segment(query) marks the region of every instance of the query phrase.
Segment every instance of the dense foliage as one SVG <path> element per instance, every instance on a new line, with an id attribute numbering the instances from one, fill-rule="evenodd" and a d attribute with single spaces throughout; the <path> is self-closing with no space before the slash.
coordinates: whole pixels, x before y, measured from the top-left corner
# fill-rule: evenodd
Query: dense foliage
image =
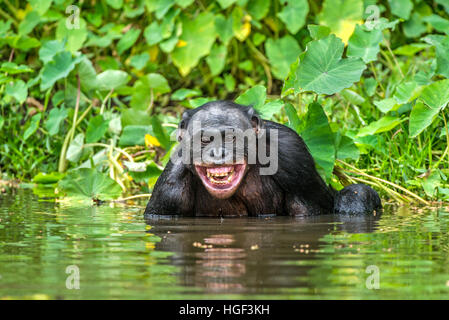
<path id="1" fill-rule="evenodd" d="M 405 202 L 428 199 L 449 199 L 448 175 L 449 169 L 447 107 L 449 91 L 449 0 L 424 1 L 420 0 L 330 0 L 318 1 L 296 0 L 158 0 L 133 1 L 121 0 L 81 1 L 75 4 L 62 0 L 2 0 L 0 4 L 0 168 L 3 179 L 31 180 L 40 185 L 47 185 L 69 194 L 98 198 L 116 198 L 121 192 L 150 191 L 176 142 L 171 138 L 183 108 L 194 108 L 210 100 L 233 99 L 240 103 L 251 104 L 266 118 L 285 123 L 302 135 L 315 158 L 321 173 L 336 189 L 347 183 L 360 182 L 369 183 L 396 201 Z"/>

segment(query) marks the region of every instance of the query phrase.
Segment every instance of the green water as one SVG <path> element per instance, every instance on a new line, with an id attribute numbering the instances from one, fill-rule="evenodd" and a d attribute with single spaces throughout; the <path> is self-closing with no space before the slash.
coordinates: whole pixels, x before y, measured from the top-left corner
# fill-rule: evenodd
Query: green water
<path id="1" fill-rule="evenodd" d="M 230 298 L 303 299 L 418 299 L 449 299 L 449 214 L 447 208 L 419 209 L 387 208 L 381 217 L 353 218 L 326 216 L 307 219 L 276 217 L 237 219 L 172 219 L 156 218 L 146 222 L 143 218 L 143 206 L 118 205 L 88 206 L 41 201 L 28 190 L 14 190 L 0 196 L 0 299 L 177 299 L 186 298 L 201 299 Z M 79 272 L 79 289 L 69 287 L 74 283 L 71 271 L 74 265 Z"/>

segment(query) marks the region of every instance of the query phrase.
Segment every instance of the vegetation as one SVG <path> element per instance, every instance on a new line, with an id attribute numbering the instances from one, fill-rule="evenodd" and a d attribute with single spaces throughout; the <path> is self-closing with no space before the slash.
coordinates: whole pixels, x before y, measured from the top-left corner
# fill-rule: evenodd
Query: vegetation
<path id="1" fill-rule="evenodd" d="M 327 181 L 337 188 L 348 183 L 361 182 L 371 184 L 387 197 L 399 202 L 449 200 L 449 136 L 446 107 L 449 98 L 449 0 L 395 0 L 330 0 L 318 1 L 296 0 L 156 0 L 134 1 L 121 0 L 81 1 L 74 6 L 70 0 L 0 0 L 0 173 L 3 180 L 17 179 L 38 184 L 37 192 L 52 190 L 69 195 L 105 199 L 134 194 L 149 193 L 175 145 L 172 135 L 184 108 L 194 108 L 210 100 L 233 99 L 240 103 L 251 104 L 266 118 L 287 124 L 303 136 Z"/>

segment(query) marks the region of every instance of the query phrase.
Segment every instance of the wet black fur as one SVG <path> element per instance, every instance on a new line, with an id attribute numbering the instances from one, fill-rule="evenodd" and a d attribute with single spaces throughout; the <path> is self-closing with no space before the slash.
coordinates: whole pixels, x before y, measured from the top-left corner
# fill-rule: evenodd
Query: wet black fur
<path id="1" fill-rule="evenodd" d="M 268 135 L 271 128 L 278 129 L 278 138 L 279 166 L 276 174 L 269 176 L 260 175 L 258 165 L 249 165 L 249 169 L 241 184 L 235 194 L 227 199 L 217 199 L 210 195 L 200 180 L 193 172 L 193 168 L 184 164 L 169 162 L 155 185 L 152 196 L 145 210 L 145 215 L 161 214 L 166 215 L 199 216 L 254 216 L 267 214 L 286 215 L 311 215 L 335 213 L 340 214 L 370 214 L 382 208 L 380 199 L 377 193 L 371 187 L 361 184 L 350 185 L 338 192 L 329 187 L 322 179 L 316 170 L 314 161 L 303 140 L 295 131 L 283 125 L 267 120 L 257 119 L 262 123 Z M 180 128 L 185 128 L 192 116 L 197 112 L 213 107 L 223 108 L 223 113 L 240 112 L 244 115 L 249 117 L 253 116 L 254 110 L 249 107 L 243 106 L 227 101 L 216 101 L 204 105 L 196 109 L 190 110 L 185 114 L 180 124 Z"/>

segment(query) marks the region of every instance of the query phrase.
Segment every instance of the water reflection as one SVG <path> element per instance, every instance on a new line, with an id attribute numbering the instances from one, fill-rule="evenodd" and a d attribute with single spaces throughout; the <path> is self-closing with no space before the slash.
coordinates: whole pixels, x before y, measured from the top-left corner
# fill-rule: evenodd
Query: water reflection
<path id="1" fill-rule="evenodd" d="M 156 250 L 174 252 L 171 260 L 174 265 L 181 267 L 181 284 L 186 287 L 203 288 L 205 293 L 224 293 L 231 294 L 254 293 L 259 294 L 278 293 L 286 288 L 299 288 L 308 286 L 307 275 L 311 268 L 310 266 L 292 265 L 291 261 L 303 261 L 314 260 L 316 253 L 320 252 L 320 238 L 331 232 L 365 233 L 374 231 L 380 216 L 353 217 L 352 216 L 326 216 L 303 218 L 277 217 L 228 219 L 178 218 L 153 216 L 145 221 L 152 226 L 151 231 L 162 239 L 156 246 Z"/>

